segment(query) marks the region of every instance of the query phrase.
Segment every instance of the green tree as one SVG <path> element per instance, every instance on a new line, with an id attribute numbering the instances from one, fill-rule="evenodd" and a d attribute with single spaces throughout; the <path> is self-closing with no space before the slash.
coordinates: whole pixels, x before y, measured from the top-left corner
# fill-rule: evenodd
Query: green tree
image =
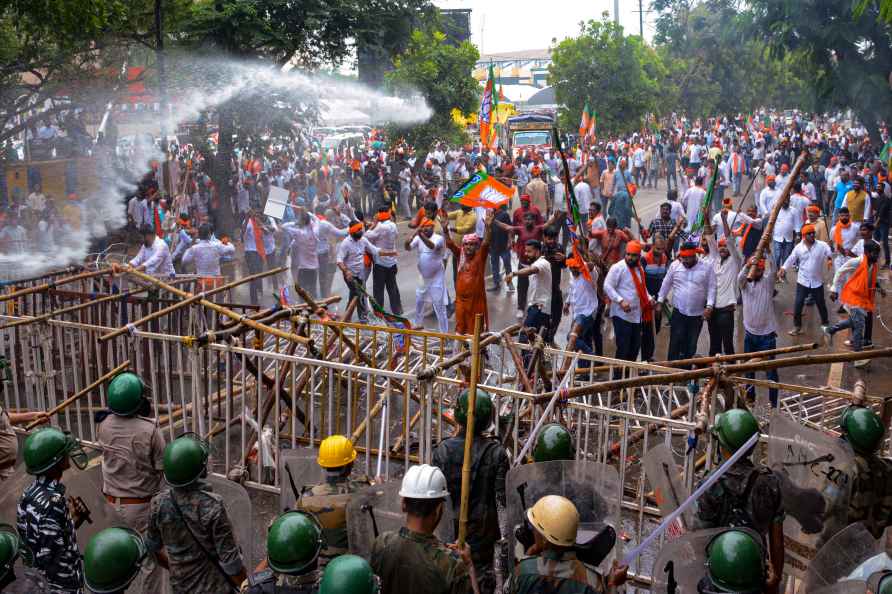
<path id="1" fill-rule="evenodd" d="M 406 51 L 396 58 L 394 70 L 386 75 L 386 84 L 393 92 L 404 95 L 421 92 L 433 112 L 433 116 L 427 123 L 409 127 L 390 127 L 389 134 L 392 139 L 402 138 L 422 151 L 440 139 L 451 143 L 463 143 L 466 139 L 464 132 L 452 119 L 451 112 L 455 107 L 465 113 L 475 110 L 479 102 L 479 85 L 472 75 L 472 70 L 479 57 L 476 47 L 467 41 L 455 46 L 446 43 L 445 35 L 438 31 L 415 30 L 412 34 Z"/>
<path id="2" fill-rule="evenodd" d="M 661 82 L 667 73 L 659 55 L 637 36 L 624 36 L 622 28 L 610 21 L 590 21 L 580 24 L 580 36 L 561 41 L 552 51 L 552 63 L 549 69 L 549 81 L 555 88 L 557 102 L 564 106 L 559 113 L 562 128 L 572 130 L 577 128 L 581 111 L 587 101 L 597 113 L 598 132 L 619 133 L 640 129 L 645 114 L 660 111 L 662 89 Z"/>

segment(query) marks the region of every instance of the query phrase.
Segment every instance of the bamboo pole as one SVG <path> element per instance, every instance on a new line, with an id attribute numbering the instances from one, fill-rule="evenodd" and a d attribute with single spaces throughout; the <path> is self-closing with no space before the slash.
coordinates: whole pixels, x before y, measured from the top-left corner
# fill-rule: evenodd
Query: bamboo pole
<path id="1" fill-rule="evenodd" d="M 13 286 L 31 282 L 39 281 L 60 274 L 74 274 L 85 269 L 84 266 L 78 265 L 71 265 L 66 268 L 31 277 L 0 281 L 0 288 L 7 286 Z"/>
<path id="2" fill-rule="evenodd" d="M 309 344 L 311 341 L 307 338 L 250 320 L 247 316 L 235 312 L 203 298 L 198 301 L 201 305 L 231 319 L 242 322 L 253 329 L 277 336 L 285 340 Z M 124 272 L 126 272 L 153 284 L 183 298 L 189 298 L 195 295 L 177 288 L 145 273 L 128 267 Z M 278 271 L 285 270 L 280 268 Z"/>
<path id="3" fill-rule="evenodd" d="M 805 164 L 806 160 L 806 155 L 804 152 L 797 160 L 781 194 L 777 200 L 772 210 L 768 223 L 764 229 L 760 240 L 754 253 L 755 261 L 760 260 L 772 236 L 777 217 L 782 207 L 786 203 L 794 184 L 798 178 L 801 170 Z M 748 276 L 750 280 L 753 278 L 753 269 L 751 266 Z"/>
<path id="4" fill-rule="evenodd" d="M 4 330 L 12 327 L 21 326 L 43 321 L 62 314 L 69 313 L 111 301 L 125 299 L 131 296 L 148 290 L 146 287 L 137 289 L 118 294 L 105 296 L 95 300 L 89 300 L 85 302 L 70 306 L 33 317 L 24 317 L 20 319 L 0 325 L 0 330 Z"/>
<path id="5" fill-rule="evenodd" d="M 527 393 L 533 393 L 533 388 L 529 379 L 521 357 L 515 344 L 506 337 L 502 337 L 502 341 L 512 358 L 517 372 L 517 379 Z"/>
<path id="6" fill-rule="evenodd" d="M 654 423 L 650 423 L 646 427 L 635 430 L 630 434 L 625 443 L 629 446 L 633 445 L 641 441 L 647 433 L 652 433 L 656 430 L 661 427 Z M 671 410 L 669 419 L 678 419 L 687 415 L 691 404 L 689 403 Z M 608 463 L 620 453 L 623 443 L 618 441 L 612 444 L 607 455 L 607 459 Z"/>
<path id="7" fill-rule="evenodd" d="M 115 376 L 128 368 L 131 362 L 128 360 L 102 376 L 86 387 L 63 401 L 48 411 L 46 416 L 52 416 L 63 410 L 79 399 L 88 394 L 109 379 Z M 25 426 L 25 430 L 31 430 L 44 421 L 34 421 Z"/>
<path id="8" fill-rule="evenodd" d="M 859 398 L 857 394 L 841 390 L 819 387 L 805 386 L 761 379 L 749 378 L 734 376 L 729 376 L 725 379 L 736 384 L 750 384 L 757 387 L 771 388 L 806 394 L 811 394 L 831 398 L 837 398 L 855 401 Z M 886 398 L 879 396 L 871 395 L 863 397 L 872 402 L 885 402 Z"/>
<path id="9" fill-rule="evenodd" d="M 50 289 L 55 288 L 56 286 L 107 274 L 112 274 L 112 268 L 101 269 L 101 270 L 86 272 L 54 281 L 52 282 L 10 292 L 11 293 L 0 294 L 0 302 L 2 302 L 19 297 L 44 291 Z"/>
<path id="10" fill-rule="evenodd" d="M 733 231 L 735 223 L 740 213 L 744 203 L 752 188 L 756 179 L 761 172 L 764 167 L 764 165 L 756 169 L 756 171 L 754 171 L 750 182 L 746 190 L 738 202 L 735 212 L 735 216 L 729 224 L 729 228 Z"/>
<path id="11" fill-rule="evenodd" d="M 717 374 L 736 374 L 748 372 L 761 371 L 801 365 L 821 365 L 831 363 L 888 357 L 892 357 L 892 347 L 874 350 L 844 353 L 835 353 L 816 355 L 809 355 L 764 361 L 749 362 L 719 367 L 616 380 L 590 384 L 569 389 L 563 398 L 568 399 L 620 389 L 650 385 L 679 383 L 711 377 Z M 550 392 L 535 397 L 536 403 L 547 402 L 554 394 Z"/>
<path id="12" fill-rule="evenodd" d="M 191 295 L 183 300 L 168 306 L 162 309 L 145 316 L 131 323 L 124 327 L 101 336 L 97 339 L 101 343 L 110 340 L 129 332 L 133 328 L 138 327 L 186 306 L 202 300 L 213 295 L 233 288 L 241 284 L 285 271 L 287 267 L 280 267 L 271 270 L 258 273 L 223 285 L 205 292 Z"/>
<path id="13" fill-rule="evenodd" d="M 472 448 L 474 437 L 474 429 L 477 386 L 480 364 L 480 340 L 483 318 L 481 314 L 476 314 L 475 321 L 473 339 L 471 346 L 471 375 L 468 389 L 467 416 L 465 431 L 464 456 L 462 468 L 462 475 L 459 522 L 459 530 L 457 542 L 459 549 L 463 548 L 466 542 L 471 482 L 471 466 Z"/>
<path id="14" fill-rule="evenodd" d="M 471 353 L 468 349 L 463 351 L 455 355 L 432 366 L 422 369 L 415 374 L 418 380 L 428 380 L 432 379 L 446 370 L 460 363 L 470 357 Z M 491 334 L 481 341 L 480 347 L 486 347 L 497 342 L 501 339 L 512 335 L 521 329 L 521 324 L 514 324 L 497 333 Z"/>

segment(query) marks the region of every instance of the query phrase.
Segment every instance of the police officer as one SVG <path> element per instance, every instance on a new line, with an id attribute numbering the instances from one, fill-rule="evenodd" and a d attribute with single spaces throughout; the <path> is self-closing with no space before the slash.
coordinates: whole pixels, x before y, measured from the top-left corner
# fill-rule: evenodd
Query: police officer
<path id="1" fill-rule="evenodd" d="M 480 591 L 485 594 L 493 592 L 496 586 L 494 567 L 494 546 L 501 538 L 498 509 L 504 510 L 506 505 L 505 480 L 509 464 L 507 455 L 499 440 L 482 435 L 491 424 L 494 408 L 491 397 L 485 391 L 477 390 L 476 397 L 474 435 L 471 456 L 471 485 L 468 508 L 468 541 L 479 580 Z M 468 390 L 463 390 L 459 396 L 454 411 L 454 417 L 460 428 L 458 434 L 439 443 L 432 453 L 432 465 L 439 467 L 445 476 L 450 493 L 454 517 L 454 528 L 457 535 L 461 496 L 462 471 L 468 407 Z"/>
<path id="2" fill-rule="evenodd" d="M 870 576 L 867 581 L 867 590 L 869 594 L 892 594 L 892 571 L 888 570 L 884 570 L 875 573 Z"/>
<path id="3" fill-rule="evenodd" d="M 298 511 L 288 511 L 277 518 L 270 526 L 267 537 L 267 558 L 265 563 L 261 563 L 256 573 L 248 578 L 242 589 L 246 594 L 317 594 L 321 573 L 318 567 L 318 559 L 323 545 L 322 528 L 314 517 L 306 513 Z"/>
<path id="4" fill-rule="evenodd" d="M 173 594 L 219 594 L 238 591 L 238 587 L 246 577 L 240 550 L 236 542 L 231 521 L 224 507 L 222 496 L 214 492 L 205 480 L 209 450 L 207 444 L 190 433 L 178 438 L 166 446 L 163 458 L 163 473 L 169 487 L 151 499 L 148 526 L 145 536 L 146 547 L 170 573 L 170 584 Z"/>
<path id="5" fill-rule="evenodd" d="M 772 570 L 770 590 L 776 589 L 783 571 L 784 559 L 783 528 L 784 514 L 779 479 L 769 468 L 753 463 L 750 451 L 741 458 L 697 501 L 696 529 L 727 527 L 745 527 L 753 529 L 762 536 L 763 544 L 767 543 Z M 712 432 L 717 442 L 716 447 L 723 460 L 727 459 L 759 431 L 758 422 L 749 411 L 742 409 L 730 409 L 716 416 Z"/>
<path id="6" fill-rule="evenodd" d="M 83 586 L 82 561 L 77 545 L 76 530 L 87 518 L 87 511 L 74 499 L 65 497 L 66 490 L 61 481 L 64 473 L 73 464 L 82 471 L 87 466 L 87 456 L 73 437 L 54 427 L 48 427 L 33 432 L 24 440 L 23 455 L 27 473 L 36 476 L 34 481 L 24 492 L 17 507 L 17 530 L 31 558 L 33 567 L 41 572 L 52 594 L 79 593 Z"/>
<path id="7" fill-rule="evenodd" d="M 148 417 L 151 412 L 146 387 L 135 373 L 125 372 L 114 377 L 108 387 L 107 400 L 109 411 L 100 411 L 96 416 L 98 427 L 97 437 L 102 449 L 102 465 L 103 491 L 106 499 L 115 509 L 128 526 L 138 533 L 145 533 L 147 526 L 151 498 L 159 492 L 161 487 L 165 441 L 154 420 Z M 160 591 L 162 570 L 151 560 L 143 565 L 142 574 L 136 581 L 134 590 L 150 592 Z"/>
<path id="8" fill-rule="evenodd" d="M 102 530 L 91 538 L 84 552 L 84 575 L 87 588 L 95 594 L 124 594 L 127 588 L 141 574 L 141 565 L 147 557 L 147 551 L 143 540 L 135 530 L 124 527 L 113 527 Z M 160 592 L 160 590 L 136 589 L 137 592 Z"/>
<path id="9" fill-rule="evenodd" d="M 46 584 L 37 571 L 26 569 L 17 575 L 14 566 L 16 561 L 21 555 L 23 547 L 20 539 L 14 527 L 7 524 L 0 524 L 0 592 L 7 594 L 30 594 L 46 591 Z"/>
<path id="10" fill-rule="evenodd" d="M 526 517 L 533 529 L 534 543 L 517 565 L 510 589 L 513 594 L 525 594 L 553 592 L 564 594 L 597 594 L 614 593 L 626 580 L 627 567 L 621 567 L 614 562 L 610 575 L 606 578 L 598 574 L 594 567 L 588 566 L 577 558 L 575 550 L 579 516 L 576 506 L 567 498 L 557 495 L 546 495 L 538 500 L 533 506 L 526 510 Z"/>
<path id="11" fill-rule="evenodd" d="M 739 530 L 730 529 L 715 536 L 707 546 L 707 573 L 698 584 L 698 594 L 762 594 L 767 591 L 765 561 L 761 543 L 749 533 Z"/>
<path id="12" fill-rule="evenodd" d="M 402 499 L 402 509 L 406 514 L 406 525 L 397 532 L 385 532 L 374 541 L 370 561 L 371 567 L 381 580 L 381 594 L 403 594 L 407 592 L 421 594 L 462 594 L 478 592 L 475 571 L 470 558 L 470 549 L 467 544 L 461 554 L 440 542 L 434 533 L 442 517 L 446 500 L 449 496 L 445 477 L 438 467 L 427 465 L 411 466 L 403 478 L 399 494 Z"/>
<path id="13" fill-rule="evenodd" d="M 47 415 L 43 412 L 33 412 L 9 413 L 0 402 L 0 481 L 12 477 L 18 454 L 18 439 L 13 428 L 14 425 L 29 423 L 33 421 L 47 421 Z M 0 354 L 0 394 L 3 394 L 4 384 L 10 372 L 10 366 L 7 359 Z"/>
<path id="14" fill-rule="evenodd" d="M 325 482 L 310 488 L 308 494 L 302 495 L 297 505 L 298 509 L 313 514 L 319 521 L 323 530 L 324 547 L 320 555 L 319 565 L 322 569 L 333 557 L 347 553 L 349 548 L 346 519 L 346 507 L 352 493 L 369 485 L 369 481 L 365 476 L 355 479 L 351 477 L 357 453 L 351 441 L 343 435 L 332 435 L 323 440 L 320 446 L 317 462 L 325 471 Z"/>
<path id="15" fill-rule="evenodd" d="M 380 581 L 366 560 L 358 556 L 349 554 L 340 556 L 330 562 L 325 569 L 319 589 L 319 594 L 378 594 L 380 590 Z"/>
<path id="16" fill-rule="evenodd" d="M 844 411 L 840 420 L 842 438 L 850 444 L 855 454 L 855 470 L 848 512 L 847 524 L 862 522 L 875 538 L 880 538 L 884 530 L 892 521 L 892 462 L 876 455 L 885 435 L 885 429 L 879 416 L 871 409 L 858 406 L 851 406 Z"/>
<path id="17" fill-rule="evenodd" d="M 556 423 L 550 423 L 543 426 L 540 430 L 533 451 L 533 458 L 536 463 L 560 460 L 575 460 L 575 448 L 572 435 L 563 425 Z"/>

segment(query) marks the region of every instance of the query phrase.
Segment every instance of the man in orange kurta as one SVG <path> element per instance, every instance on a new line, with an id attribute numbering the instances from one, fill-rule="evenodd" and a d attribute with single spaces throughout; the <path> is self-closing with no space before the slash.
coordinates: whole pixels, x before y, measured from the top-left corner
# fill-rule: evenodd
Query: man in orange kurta
<path id="1" fill-rule="evenodd" d="M 455 317 L 456 321 L 455 332 L 459 334 L 473 334 L 476 314 L 483 314 L 483 331 L 488 330 L 488 312 L 484 280 L 491 235 L 491 227 L 494 211 L 488 210 L 486 216 L 485 237 L 481 240 L 475 233 L 463 235 L 461 248 L 455 244 L 448 232 L 448 222 L 441 218 L 442 225 L 447 247 L 453 252 L 453 257 L 460 259 L 455 286 Z"/>

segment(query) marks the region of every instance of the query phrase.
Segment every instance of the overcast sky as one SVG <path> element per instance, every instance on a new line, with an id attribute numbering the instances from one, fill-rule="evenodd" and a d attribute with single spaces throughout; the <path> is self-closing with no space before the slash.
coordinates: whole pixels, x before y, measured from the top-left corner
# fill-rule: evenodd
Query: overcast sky
<path id="1" fill-rule="evenodd" d="M 614 0 L 435 0 L 435 4 L 442 8 L 468 8 L 472 10 L 471 19 L 472 40 L 483 54 L 548 48 L 555 37 L 558 41 L 578 35 L 578 23 L 583 20 L 600 19 L 603 12 L 607 10 L 613 18 Z M 639 0 L 619 0 L 620 12 L 620 22 L 627 33 L 639 33 Z M 649 40 L 653 37 L 653 14 L 645 14 L 645 38 Z M 643 0 L 644 9 L 649 10 L 650 0 Z"/>

